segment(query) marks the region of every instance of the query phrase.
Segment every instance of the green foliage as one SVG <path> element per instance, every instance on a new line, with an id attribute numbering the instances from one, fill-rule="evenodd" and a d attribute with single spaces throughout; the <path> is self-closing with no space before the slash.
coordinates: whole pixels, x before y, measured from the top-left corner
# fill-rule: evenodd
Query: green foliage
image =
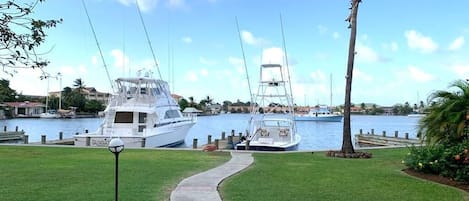
<path id="1" fill-rule="evenodd" d="M 39 57 L 36 48 L 40 46 L 45 41 L 46 35 L 45 30 L 53 27 L 62 22 L 62 19 L 56 20 L 47 20 L 35 19 L 30 16 L 38 3 L 41 3 L 45 0 L 32 0 L 32 2 L 25 2 L 17 3 L 17 1 L 8 1 L 0 2 L 0 52 L 3 52 L 0 56 L 0 66 L 5 73 L 12 75 L 18 71 L 14 69 L 28 67 L 41 69 L 49 63 L 48 61 Z"/>
<path id="2" fill-rule="evenodd" d="M 85 112 L 98 113 L 99 111 L 103 111 L 105 108 L 105 106 L 100 102 L 96 100 L 88 100 L 90 101 L 86 101 L 85 104 L 84 110 Z"/>
<path id="3" fill-rule="evenodd" d="M 1 79 L 0 82 L 0 103 L 3 102 L 10 102 L 15 101 L 15 96 L 17 95 L 16 91 L 10 88 L 9 84 L 9 80 L 3 79 Z"/>
<path id="4" fill-rule="evenodd" d="M 179 104 L 181 111 L 182 111 L 187 107 L 189 106 L 189 102 L 185 99 L 183 98 L 179 101 L 178 105 Z"/>
<path id="5" fill-rule="evenodd" d="M 457 80 L 449 86 L 456 90 L 452 91 L 445 91 L 441 90 L 433 93 L 429 96 L 429 100 L 431 103 L 426 116 L 419 121 L 419 132 L 421 132 L 428 143 L 432 144 L 442 142 L 440 141 L 458 142 L 465 137 L 464 130 L 464 124 L 466 113 L 469 112 L 469 82 L 461 80 Z"/>
<path id="6" fill-rule="evenodd" d="M 442 143 L 430 146 L 416 147 L 413 146 L 409 148 L 410 151 L 403 161 L 405 165 L 417 171 L 441 175 L 465 183 L 469 183 L 469 141 L 466 140 L 456 144 L 450 143 Z"/>

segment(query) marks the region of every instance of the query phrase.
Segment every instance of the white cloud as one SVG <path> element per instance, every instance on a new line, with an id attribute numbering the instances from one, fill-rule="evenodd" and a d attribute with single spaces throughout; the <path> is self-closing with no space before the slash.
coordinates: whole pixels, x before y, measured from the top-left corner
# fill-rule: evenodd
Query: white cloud
<path id="1" fill-rule="evenodd" d="M 460 64 L 456 64 L 451 67 L 451 68 L 454 73 L 458 76 L 461 76 L 461 79 L 469 79 L 469 64 L 464 64 L 466 65 Z"/>
<path id="2" fill-rule="evenodd" d="M 61 74 L 67 76 L 76 75 L 77 73 L 73 67 L 69 66 L 63 66 L 60 68 L 60 72 L 63 73 Z"/>
<path id="3" fill-rule="evenodd" d="M 325 81 L 326 79 L 326 77 L 324 73 L 320 70 L 317 70 L 312 72 L 311 71 L 310 76 L 313 81 L 313 83 L 320 83 Z"/>
<path id="4" fill-rule="evenodd" d="M 207 77 L 209 74 L 208 70 L 204 68 L 203 67 L 200 71 L 200 75 L 203 77 Z"/>
<path id="5" fill-rule="evenodd" d="M 379 61 L 379 57 L 377 53 L 370 47 L 364 45 L 360 43 L 358 43 L 356 49 L 357 55 L 357 60 L 360 61 L 369 63 L 373 63 Z"/>
<path id="6" fill-rule="evenodd" d="M 80 73 L 80 75 L 82 75 L 86 73 L 87 73 L 87 69 L 84 65 L 80 65 L 79 64 L 78 69 Z"/>
<path id="7" fill-rule="evenodd" d="M 464 44 L 465 40 L 463 36 L 461 36 L 457 38 L 449 45 L 448 50 L 453 51 L 459 50 Z"/>
<path id="8" fill-rule="evenodd" d="M 418 50 L 422 53 L 430 53 L 434 52 L 438 49 L 438 45 L 433 41 L 431 37 L 425 36 L 420 33 L 419 33 L 414 30 L 410 30 L 405 32 L 405 38 L 406 36 L 408 46 L 412 49 Z"/>
<path id="9" fill-rule="evenodd" d="M 98 64 L 98 60 L 96 56 L 92 56 L 91 58 L 91 62 L 93 65 L 97 65 Z"/>
<path id="10" fill-rule="evenodd" d="M 277 47 L 271 47 L 273 48 L 268 48 L 263 50 L 262 55 L 262 64 L 284 64 L 284 53 L 282 49 Z"/>
<path id="11" fill-rule="evenodd" d="M 396 42 L 392 42 L 390 46 L 391 50 L 395 52 L 396 51 L 398 50 L 398 46 Z"/>
<path id="12" fill-rule="evenodd" d="M 183 40 L 181 41 L 187 44 L 189 44 L 193 42 L 192 38 L 190 37 L 184 37 L 180 40 Z"/>
<path id="13" fill-rule="evenodd" d="M 373 81 L 373 77 L 372 76 L 365 73 L 361 71 L 357 68 L 354 68 L 353 71 L 353 78 L 356 80 L 361 80 L 369 82 L 372 82 Z"/>
<path id="14" fill-rule="evenodd" d="M 417 67 L 410 65 L 408 67 L 409 76 L 410 75 L 412 80 L 414 80 L 418 82 L 428 82 L 433 80 L 435 78 L 430 74 L 425 72 Z"/>
<path id="15" fill-rule="evenodd" d="M 139 7 L 142 12 L 147 12 L 151 10 L 157 6 L 158 0 L 118 0 L 118 2 L 126 6 L 131 6 L 135 4 L 137 1 Z"/>
<path id="16" fill-rule="evenodd" d="M 122 68 L 128 65 L 129 61 L 128 57 L 125 55 L 124 54 L 121 50 L 117 49 L 113 49 L 111 52 L 112 57 L 113 55 L 114 61 L 114 66 L 120 68 Z"/>
<path id="17" fill-rule="evenodd" d="M 244 42 L 250 45 L 259 46 L 261 46 L 267 44 L 267 42 L 266 40 L 262 38 L 258 38 L 254 36 L 251 32 L 243 30 L 242 32 L 241 30 L 241 36 Z"/>

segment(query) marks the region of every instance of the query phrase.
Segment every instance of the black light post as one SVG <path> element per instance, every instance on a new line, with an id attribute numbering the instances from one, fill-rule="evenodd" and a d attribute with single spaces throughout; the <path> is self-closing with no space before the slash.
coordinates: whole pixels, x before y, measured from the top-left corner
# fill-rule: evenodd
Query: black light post
<path id="1" fill-rule="evenodd" d="M 118 138 L 113 138 L 109 143 L 108 148 L 115 156 L 115 201 L 118 201 L 118 159 L 119 153 L 123 151 L 124 149 L 124 144 L 122 140 Z"/>

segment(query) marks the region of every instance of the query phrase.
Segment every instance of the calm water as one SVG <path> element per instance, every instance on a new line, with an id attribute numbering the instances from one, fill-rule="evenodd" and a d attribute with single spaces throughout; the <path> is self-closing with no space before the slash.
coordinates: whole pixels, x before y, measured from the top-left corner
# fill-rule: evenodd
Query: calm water
<path id="1" fill-rule="evenodd" d="M 61 130 L 65 138 L 70 138 L 76 133 L 82 133 L 86 130 L 93 132 L 98 128 L 102 120 L 98 118 L 80 118 L 76 119 L 22 119 L 0 120 L 0 126 L 8 126 L 8 130 L 14 130 L 17 125 L 20 130 L 24 130 L 29 136 L 29 142 L 39 142 L 42 135 L 47 135 L 48 140 L 58 139 L 59 133 Z M 342 132 L 343 122 L 311 122 L 303 121 L 297 123 L 298 133 L 303 137 L 298 150 L 317 150 L 340 149 L 342 142 Z M 193 138 L 198 138 L 199 145 L 207 143 L 207 135 L 212 135 L 212 139 L 221 138 L 221 132 L 225 131 L 228 135 L 233 128 L 237 133 L 246 131 L 249 114 L 223 114 L 215 116 L 206 116 L 198 117 L 198 122 L 191 128 L 186 139 L 184 146 L 191 146 Z M 403 136 L 405 132 L 409 133 L 409 137 L 416 137 L 418 118 L 412 118 L 405 116 L 373 116 L 353 115 L 351 119 L 352 135 L 357 134 L 361 128 L 366 133 L 374 129 L 376 133 L 381 134 L 384 130 L 389 136 L 394 136 L 394 131 L 398 131 L 400 136 Z"/>

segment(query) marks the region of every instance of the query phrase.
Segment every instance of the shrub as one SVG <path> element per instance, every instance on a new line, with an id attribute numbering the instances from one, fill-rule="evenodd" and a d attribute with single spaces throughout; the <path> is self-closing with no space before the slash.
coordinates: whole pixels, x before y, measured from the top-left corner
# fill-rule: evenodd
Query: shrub
<path id="1" fill-rule="evenodd" d="M 469 183 L 469 140 L 465 140 L 459 143 L 443 143 L 430 146 L 414 147 L 416 146 L 408 147 L 410 151 L 403 161 L 407 167 L 411 168 L 417 171 L 426 173 L 437 174 L 465 183 Z"/>

